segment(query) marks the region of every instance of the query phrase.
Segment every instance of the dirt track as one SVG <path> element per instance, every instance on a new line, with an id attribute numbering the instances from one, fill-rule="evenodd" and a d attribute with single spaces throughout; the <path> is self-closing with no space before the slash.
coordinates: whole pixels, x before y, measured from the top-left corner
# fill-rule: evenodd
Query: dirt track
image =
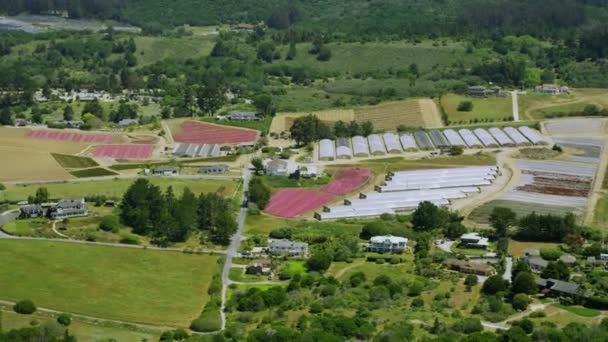
<path id="1" fill-rule="evenodd" d="M 441 116 L 436 104 L 433 100 L 429 99 L 421 99 L 419 101 L 422 117 L 425 123 L 425 128 L 440 128 L 444 126 L 442 121 Z"/>

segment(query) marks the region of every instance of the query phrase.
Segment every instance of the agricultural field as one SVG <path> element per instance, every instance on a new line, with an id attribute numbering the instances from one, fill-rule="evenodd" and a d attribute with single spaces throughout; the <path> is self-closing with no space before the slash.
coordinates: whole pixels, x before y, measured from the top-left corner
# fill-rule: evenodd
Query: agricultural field
<path id="1" fill-rule="evenodd" d="M 211 278 L 217 267 L 218 257 L 135 249 L 41 241 L 0 241 L 0 255 L 3 260 L 13 260 L 0 270 L 1 283 L 12 283 L 18 279 L 19 286 L 1 287 L 0 298 L 14 301 L 26 298 L 33 300 L 38 306 L 109 319 L 185 327 L 198 315 L 208 299 L 207 291 Z"/>
<path id="2" fill-rule="evenodd" d="M 267 236 L 272 231 L 276 229 L 291 225 L 293 223 L 287 219 L 274 216 L 266 215 L 261 214 L 257 215 L 248 214 L 245 221 L 244 232 L 249 235 L 262 235 Z"/>
<path id="3" fill-rule="evenodd" d="M 333 177 L 332 181 L 328 184 L 320 187 L 319 190 L 328 193 L 338 195 L 345 195 L 361 187 L 373 178 L 373 174 L 370 170 L 364 169 L 346 168 L 342 168 L 337 170 Z"/>
<path id="4" fill-rule="evenodd" d="M 10 163 L 11 167 L 0 167 L 0 181 L 31 180 L 47 180 L 69 178 L 71 177 L 50 153 L 56 153 L 69 155 L 78 153 L 84 149 L 87 145 L 80 143 L 67 143 L 59 141 L 49 140 L 30 139 L 26 137 L 29 130 L 5 127 L 0 127 L 0 160 L 6 163 Z"/>
<path id="5" fill-rule="evenodd" d="M 544 125 L 549 135 L 582 135 L 586 136 L 591 135 L 601 135 L 605 134 L 605 121 L 600 119 L 578 118 L 566 118 L 568 119 L 552 120 L 546 121 Z"/>
<path id="6" fill-rule="evenodd" d="M 599 109 L 608 108 L 608 100 L 606 100 L 608 93 L 605 89 L 594 89 L 577 88 L 571 90 L 571 94 L 555 96 L 545 94 L 531 93 L 519 98 L 525 108 L 524 115 L 532 119 L 543 119 L 568 115 L 574 112 L 581 112 L 587 105 L 591 104 L 596 105 Z"/>
<path id="7" fill-rule="evenodd" d="M 97 167 L 95 168 L 84 169 L 72 171 L 71 170 L 70 174 L 78 178 L 104 177 L 109 176 L 115 176 L 119 174 L 117 173 L 101 167 Z"/>
<path id="8" fill-rule="evenodd" d="M 539 250 L 545 248 L 559 248 L 559 244 L 555 243 L 535 242 L 529 242 L 513 240 L 511 239 L 509 242 L 509 247 L 508 251 L 509 255 L 516 256 L 523 256 L 526 249 L 537 249 Z"/>
<path id="9" fill-rule="evenodd" d="M 53 158 L 63 167 L 67 169 L 72 169 L 89 168 L 99 166 L 99 164 L 90 158 L 77 156 L 60 154 L 56 153 L 52 153 Z"/>
<path id="10" fill-rule="evenodd" d="M 137 159 L 150 159 L 152 155 L 153 146 L 144 144 L 134 144 L 132 145 L 101 145 L 94 148 L 93 154 L 95 158 L 103 158 L 126 159 L 130 160 Z"/>
<path id="11" fill-rule="evenodd" d="M 284 189 L 273 194 L 269 203 L 265 209 L 265 212 L 280 217 L 293 218 L 315 209 L 334 200 L 334 196 L 329 194 L 311 190 L 301 189 Z"/>
<path id="12" fill-rule="evenodd" d="M 111 179 L 113 180 L 87 181 L 81 181 L 73 182 L 25 185 L 8 186 L 6 191 L 0 193 L 0 200 L 4 200 L 13 202 L 24 200 L 35 193 L 39 187 L 45 187 L 49 191 L 51 198 L 77 197 L 98 195 L 102 195 L 111 198 L 120 198 L 132 183 L 134 179 Z M 181 194 L 184 187 L 188 187 L 196 194 L 204 192 L 214 192 L 218 191 L 227 196 L 232 197 L 239 185 L 238 181 L 218 179 L 214 180 L 196 179 L 175 179 L 156 177 L 150 177 L 148 181 L 158 186 L 164 191 L 168 186 L 172 186 L 177 194 Z"/>
<path id="13" fill-rule="evenodd" d="M 43 129 L 36 130 L 30 130 L 27 135 L 27 137 L 33 139 L 63 141 L 61 142 L 84 143 L 90 144 L 94 143 L 98 144 L 105 143 L 111 143 L 115 138 L 113 134 L 90 133 L 81 133 L 77 131 L 57 130 Z"/>
<path id="14" fill-rule="evenodd" d="M 371 121 L 374 125 L 375 130 L 395 131 L 400 124 L 413 127 L 426 127 L 429 122 L 440 120 L 440 118 L 425 120 L 419 100 L 409 100 L 407 101 L 388 102 L 379 105 L 369 106 L 361 106 L 350 109 L 337 109 L 312 112 L 290 112 L 280 113 L 276 115 L 269 131 L 278 133 L 288 131 L 296 118 L 312 114 L 316 116 L 323 122 L 331 126 L 337 121 L 349 122 L 354 120 L 360 122 Z M 426 116 L 430 113 L 424 113 Z"/>
<path id="15" fill-rule="evenodd" d="M 224 143 L 231 144 L 235 144 L 256 141 L 259 132 L 253 130 L 237 128 L 230 128 L 225 126 L 195 121 L 184 121 L 178 124 L 178 121 L 173 121 L 170 126 L 175 142 L 201 144 L 220 144 Z"/>
<path id="16" fill-rule="evenodd" d="M 448 116 L 450 123 L 454 125 L 472 123 L 488 120 L 497 121 L 503 121 L 508 118 L 512 117 L 512 101 L 510 96 L 506 97 L 495 97 L 481 98 L 452 94 L 441 96 L 441 105 Z M 472 111 L 458 111 L 457 108 L 462 101 L 471 101 L 473 105 Z"/>
<path id="17" fill-rule="evenodd" d="M 510 209 L 517 214 L 517 217 L 523 217 L 534 212 L 538 214 L 549 214 L 561 216 L 569 212 L 580 213 L 580 209 L 575 207 L 568 207 L 553 205 L 548 205 L 541 203 L 533 203 L 504 200 L 495 200 L 484 204 L 476 208 L 469 214 L 468 219 L 479 224 L 489 224 L 489 217 L 495 207 L 502 207 Z"/>
<path id="18" fill-rule="evenodd" d="M 218 121 L 213 118 L 200 118 L 200 120 L 204 122 L 216 124 L 222 126 L 226 126 L 242 128 L 250 129 L 260 131 L 268 131 L 272 122 L 273 118 L 272 116 L 266 116 L 260 120 L 254 121 L 232 121 L 228 120 Z"/>
<path id="19" fill-rule="evenodd" d="M 385 103 L 375 106 L 359 107 L 354 109 L 354 120 L 360 122 L 369 121 L 373 123 L 376 130 L 382 130 L 395 131 L 398 125 L 405 125 L 411 127 L 426 127 L 426 122 L 423 117 L 421 107 L 417 99 L 412 101 L 405 101 Z"/>

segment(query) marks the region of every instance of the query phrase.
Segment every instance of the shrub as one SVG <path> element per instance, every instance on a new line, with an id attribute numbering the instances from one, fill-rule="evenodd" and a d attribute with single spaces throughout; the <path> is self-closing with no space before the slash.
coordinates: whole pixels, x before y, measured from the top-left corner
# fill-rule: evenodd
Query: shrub
<path id="1" fill-rule="evenodd" d="M 422 298 L 418 297 L 412 300 L 411 306 L 414 307 L 423 307 L 424 305 L 424 300 Z"/>
<path id="2" fill-rule="evenodd" d="M 541 248 L 540 253 L 541 257 L 546 260 L 553 261 L 558 260 L 561 255 L 563 254 L 559 249 L 553 248 Z"/>
<path id="3" fill-rule="evenodd" d="M 140 243 L 139 239 L 135 237 L 129 236 L 127 236 L 120 239 L 119 243 L 123 244 L 134 245 L 139 245 Z"/>
<path id="4" fill-rule="evenodd" d="M 526 294 L 522 293 L 517 293 L 513 298 L 512 305 L 514 309 L 521 311 L 525 310 L 527 308 L 531 301 L 529 297 Z"/>
<path id="5" fill-rule="evenodd" d="M 528 316 L 531 318 L 541 318 L 546 317 L 546 313 L 543 311 L 534 311 Z"/>
<path id="6" fill-rule="evenodd" d="M 62 325 L 66 327 L 70 325 L 71 323 L 71 317 L 70 315 L 66 313 L 61 313 L 57 318 L 57 322 Z"/>
<path id="7" fill-rule="evenodd" d="M 173 339 L 179 341 L 187 339 L 189 336 L 187 332 L 182 328 L 179 328 L 173 331 Z"/>
<path id="8" fill-rule="evenodd" d="M 13 306 L 13 310 L 17 313 L 22 314 L 33 314 L 37 309 L 33 301 L 29 300 L 22 300 L 18 302 Z"/>
<path id="9" fill-rule="evenodd" d="M 102 218 L 100 224 L 99 223 L 99 228 L 104 231 L 116 233 L 120 230 L 120 225 L 118 217 L 113 215 L 107 215 Z"/>
<path id="10" fill-rule="evenodd" d="M 457 111 L 468 112 L 472 111 L 473 109 L 473 103 L 470 101 L 461 101 L 458 105 L 457 107 Z"/>

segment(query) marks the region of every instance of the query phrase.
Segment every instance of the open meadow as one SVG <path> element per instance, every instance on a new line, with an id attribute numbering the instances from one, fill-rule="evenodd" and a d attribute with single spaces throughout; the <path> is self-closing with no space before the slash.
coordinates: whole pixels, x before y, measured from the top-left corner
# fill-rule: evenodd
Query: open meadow
<path id="1" fill-rule="evenodd" d="M 69 312 L 122 321 L 172 325 L 184 327 L 199 314 L 208 299 L 207 288 L 217 267 L 218 257 L 135 249 L 41 241 L 12 241 L 2 240 L 0 244 L 0 259 L 12 261 L 0 269 L 0 283 L 13 285 L 0 288 L 0 299 L 16 301 L 23 299 L 31 299 L 39 306 Z"/>
<path id="2" fill-rule="evenodd" d="M 17 201 L 25 200 L 28 196 L 33 195 L 39 187 L 43 187 L 47 188 L 50 194 L 51 198 L 78 197 L 93 195 L 101 195 L 112 198 L 120 198 L 131 184 L 134 182 L 134 179 L 111 179 L 113 180 L 86 181 L 58 183 L 23 185 L 9 186 L 5 192 L 0 193 L 0 200 Z M 216 179 L 212 180 L 204 179 L 177 179 L 153 177 L 149 179 L 151 183 L 160 187 L 164 190 L 169 186 L 173 186 L 175 192 L 178 196 L 186 186 L 196 194 L 204 192 L 220 192 L 226 196 L 233 196 L 238 186 L 238 182 L 231 180 Z"/>
<path id="3" fill-rule="evenodd" d="M 441 105 L 446 113 L 451 124 L 456 124 L 473 123 L 475 120 L 480 121 L 485 120 L 502 121 L 507 118 L 512 117 L 512 101 L 510 96 L 506 97 L 495 97 L 481 98 L 452 94 L 448 94 L 441 97 Z M 471 101 L 473 105 L 472 111 L 457 111 L 458 105 L 464 101 Z"/>

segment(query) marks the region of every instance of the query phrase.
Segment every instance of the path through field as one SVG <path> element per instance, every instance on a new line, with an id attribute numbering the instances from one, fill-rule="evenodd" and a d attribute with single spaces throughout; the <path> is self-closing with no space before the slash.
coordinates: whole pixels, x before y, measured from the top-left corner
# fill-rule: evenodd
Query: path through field
<path id="1" fill-rule="evenodd" d="M 512 104 L 513 118 L 515 122 L 519 121 L 519 112 L 518 97 L 518 93 L 517 91 L 513 91 L 511 92 L 512 100 Z"/>
<path id="2" fill-rule="evenodd" d="M 433 100 L 429 99 L 420 99 L 419 102 L 422 117 L 425 123 L 425 128 L 440 128 L 444 126 L 437 105 Z"/>
<path id="3" fill-rule="evenodd" d="M 604 146 L 602 148 L 602 152 L 598 166 L 597 173 L 594 180 L 593 187 L 590 194 L 583 224 L 585 225 L 589 225 L 593 223 L 594 216 L 597 203 L 599 199 L 603 194 L 602 185 L 603 187 L 603 181 L 606 176 L 606 169 L 608 166 L 608 152 L 606 142 L 604 142 Z"/>

